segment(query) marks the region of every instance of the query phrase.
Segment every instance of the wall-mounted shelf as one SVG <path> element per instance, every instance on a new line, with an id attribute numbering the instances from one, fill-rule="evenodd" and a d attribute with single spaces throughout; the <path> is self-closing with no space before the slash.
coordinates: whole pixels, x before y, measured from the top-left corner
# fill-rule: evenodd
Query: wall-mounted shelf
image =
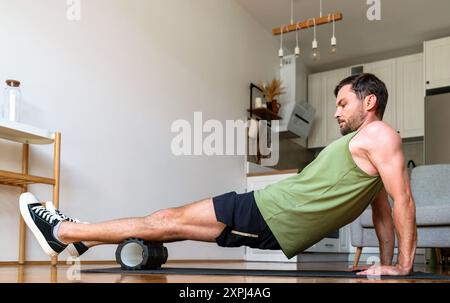
<path id="1" fill-rule="evenodd" d="M 249 102 L 250 107 L 247 111 L 251 114 L 250 115 L 249 119 L 254 118 L 254 116 L 260 120 L 267 120 L 270 126 L 270 121 L 277 120 L 282 120 L 282 117 L 281 117 L 272 111 L 264 107 L 256 108 L 253 107 L 253 89 L 257 89 L 258 91 L 262 92 L 260 88 L 256 85 L 252 83 L 250 83 L 250 104 Z"/>
<path id="2" fill-rule="evenodd" d="M 252 110 L 248 109 L 248 113 L 249 111 L 251 113 L 251 117 L 253 115 L 261 119 L 262 120 L 272 121 L 273 120 L 281 120 L 282 118 L 273 112 L 269 110 L 266 108 L 256 108 Z"/>
<path id="3" fill-rule="evenodd" d="M 249 114 L 249 119 L 255 119 L 259 121 L 267 121 L 268 128 L 272 129 L 272 121 L 282 120 L 282 118 L 272 111 L 264 107 L 254 108 L 253 103 L 253 89 L 257 89 L 260 92 L 262 92 L 260 88 L 256 85 L 250 82 L 250 104 L 249 102 L 250 107 L 247 111 Z M 260 152 L 258 143 L 258 149 L 256 157 L 256 163 L 260 164 L 263 157 Z M 267 131 L 267 141 L 269 147 L 271 144 L 271 131 Z M 257 140 L 259 141 L 259 137 Z"/>

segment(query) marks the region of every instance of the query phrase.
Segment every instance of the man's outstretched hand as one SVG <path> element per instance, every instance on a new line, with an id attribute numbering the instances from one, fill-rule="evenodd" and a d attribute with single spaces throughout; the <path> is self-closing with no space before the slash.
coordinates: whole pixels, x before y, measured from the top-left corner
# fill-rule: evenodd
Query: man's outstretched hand
<path id="1" fill-rule="evenodd" d="M 365 265 L 361 266 L 353 266 L 349 267 L 347 271 L 356 272 L 364 271 L 370 268 L 373 265 Z"/>
<path id="2" fill-rule="evenodd" d="M 360 271 L 356 273 L 357 275 L 368 276 L 385 276 L 383 275 L 392 276 L 406 276 L 410 274 L 412 270 L 411 268 L 406 268 L 401 266 L 397 264 L 397 265 L 390 266 L 392 265 L 375 265 L 371 266 L 367 269 Z"/>

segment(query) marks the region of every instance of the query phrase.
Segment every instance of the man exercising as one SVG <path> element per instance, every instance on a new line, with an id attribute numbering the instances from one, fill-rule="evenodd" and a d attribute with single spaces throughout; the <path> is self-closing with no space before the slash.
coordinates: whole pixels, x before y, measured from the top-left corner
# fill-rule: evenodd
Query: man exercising
<path id="1" fill-rule="evenodd" d="M 381 266 L 371 266 L 358 274 L 407 275 L 412 271 L 417 239 L 415 215 L 415 203 L 411 193 L 409 179 L 405 165 L 401 139 L 397 132 L 387 124 L 381 121 L 387 104 L 388 94 L 385 84 L 372 74 L 360 74 L 343 79 L 336 88 L 336 118 L 343 136 L 326 147 L 313 162 L 298 174 L 261 190 L 240 194 L 233 192 L 195 202 L 184 206 L 158 211 L 145 217 L 121 219 L 95 224 L 82 224 L 77 220 L 64 215 L 48 202 L 44 208 L 31 193 L 23 193 L 20 198 L 20 210 L 25 221 L 46 253 L 51 256 L 59 254 L 68 246 L 71 254 L 80 255 L 93 246 L 103 244 L 117 244 L 131 237 L 160 242 L 191 240 L 214 242 L 223 247 L 234 247 L 245 246 L 262 249 L 281 249 L 287 257 L 291 258 L 321 240 L 331 232 L 353 222 L 371 203 L 376 233 L 380 243 Z M 395 239 L 394 230 L 397 234 L 399 251 L 397 264 L 392 265 Z M 388 194 L 394 199 L 393 217 L 388 199 Z"/>

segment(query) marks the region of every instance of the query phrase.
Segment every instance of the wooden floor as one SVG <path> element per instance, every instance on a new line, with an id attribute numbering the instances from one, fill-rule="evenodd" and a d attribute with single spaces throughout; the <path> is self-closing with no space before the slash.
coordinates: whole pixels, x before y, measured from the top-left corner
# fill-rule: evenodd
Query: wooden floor
<path id="1" fill-rule="evenodd" d="M 318 283 L 405 283 L 440 282 L 443 281 L 421 280 L 423 279 L 397 280 L 396 279 L 379 281 L 369 280 L 365 278 L 358 279 L 324 278 L 270 277 L 224 276 L 204 276 L 194 275 L 190 276 L 180 275 L 127 275 L 105 274 L 77 274 L 74 267 L 69 265 L 58 265 L 56 268 L 49 265 L 40 265 L 32 264 L 20 266 L 13 264 L 5 265 L 0 265 L 0 283 L 78 283 L 82 282 L 87 283 L 203 283 Z M 333 263 L 302 263 L 298 269 L 296 264 L 288 263 L 278 263 L 231 261 L 173 261 L 166 264 L 169 266 L 186 267 L 250 269 L 315 270 L 346 270 L 350 264 L 337 262 Z M 450 276 L 450 268 L 445 269 L 437 268 L 430 268 L 425 265 L 416 265 L 414 270 L 419 271 L 441 274 Z M 113 263 L 102 263 L 100 264 L 82 264 L 81 269 L 92 268 L 101 268 L 118 266 Z"/>

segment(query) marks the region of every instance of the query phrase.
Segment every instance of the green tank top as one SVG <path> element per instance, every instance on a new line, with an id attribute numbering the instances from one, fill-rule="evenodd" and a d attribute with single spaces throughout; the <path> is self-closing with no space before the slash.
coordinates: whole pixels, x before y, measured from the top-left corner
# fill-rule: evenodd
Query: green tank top
<path id="1" fill-rule="evenodd" d="M 332 232 L 354 221 L 374 199 L 383 186 L 380 176 L 370 176 L 359 168 L 353 160 L 348 146 L 350 141 L 358 132 L 353 132 L 333 142 L 329 145 L 318 155 L 316 159 L 297 175 L 293 176 L 254 192 L 255 201 L 262 215 L 287 257 L 291 258 L 318 242 Z"/>

